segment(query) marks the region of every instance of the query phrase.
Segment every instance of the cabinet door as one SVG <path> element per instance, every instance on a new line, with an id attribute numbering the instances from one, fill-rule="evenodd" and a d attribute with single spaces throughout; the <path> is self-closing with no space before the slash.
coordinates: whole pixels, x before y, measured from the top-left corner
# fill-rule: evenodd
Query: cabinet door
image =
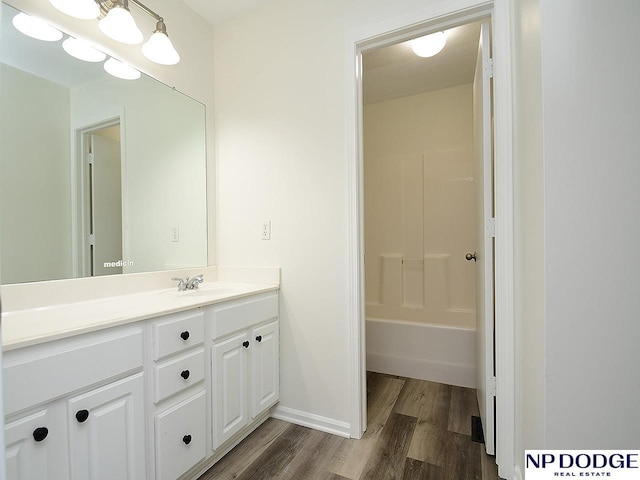
<path id="1" fill-rule="evenodd" d="M 68 478 L 68 466 L 66 462 L 66 426 L 64 418 L 64 405 L 60 403 L 57 410 L 55 405 L 46 408 L 8 423 L 5 427 L 7 480 L 63 480 Z"/>
<path id="2" fill-rule="evenodd" d="M 174 480 L 206 457 L 206 426 L 203 420 L 206 416 L 206 399 L 205 392 L 201 391 L 196 395 L 177 405 L 155 416 L 156 462 L 156 480 Z"/>
<path id="3" fill-rule="evenodd" d="M 279 398 L 279 323 L 276 321 L 254 329 L 252 333 L 252 338 L 254 342 L 252 346 L 252 367 L 251 371 L 252 379 L 252 409 L 251 414 L 253 419 L 275 404 Z"/>
<path id="4" fill-rule="evenodd" d="M 214 366 L 213 370 L 214 400 L 213 410 L 214 414 L 214 450 L 248 424 L 247 361 L 248 351 L 250 347 L 249 332 L 243 332 L 213 345 L 213 357 Z"/>
<path id="5" fill-rule="evenodd" d="M 145 455 L 144 390 L 143 374 L 139 373 L 71 399 L 67 402 L 69 429 L 69 439 L 71 466 L 71 478 L 75 480 L 137 480 L 146 478 Z"/>

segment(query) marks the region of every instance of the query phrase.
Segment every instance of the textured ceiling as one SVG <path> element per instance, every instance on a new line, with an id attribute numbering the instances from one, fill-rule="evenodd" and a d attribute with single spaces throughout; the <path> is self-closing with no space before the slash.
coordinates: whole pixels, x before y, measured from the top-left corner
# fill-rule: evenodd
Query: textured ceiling
<path id="1" fill-rule="evenodd" d="M 423 58 L 416 56 L 411 49 L 409 41 L 367 52 L 363 56 L 363 86 L 365 103 L 373 103 L 455 86 L 472 83 L 474 74 L 480 33 L 480 23 L 476 22 L 451 29 L 446 31 L 447 43 L 443 50 L 433 57 Z"/>

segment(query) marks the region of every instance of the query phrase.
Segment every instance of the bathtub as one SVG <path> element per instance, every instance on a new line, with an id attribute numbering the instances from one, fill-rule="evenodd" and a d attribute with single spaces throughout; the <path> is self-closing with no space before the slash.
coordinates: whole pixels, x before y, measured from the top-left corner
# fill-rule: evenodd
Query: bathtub
<path id="1" fill-rule="evenodd" d="M 468 328 L 436 325 L 431 324 L 373 318 L 366 318 L 366 352 L 367 370 L 377 372 L 472 388 L 476 388 L 476 330 Z"/>

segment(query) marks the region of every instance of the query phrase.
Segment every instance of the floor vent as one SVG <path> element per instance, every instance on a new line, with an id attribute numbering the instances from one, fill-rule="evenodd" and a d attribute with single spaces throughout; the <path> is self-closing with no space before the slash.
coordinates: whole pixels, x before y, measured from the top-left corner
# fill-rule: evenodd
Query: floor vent
<path id="1" fill-rule="evenodd" d="M 481 418 L 477 416 L 471 416 L 471 438 L 473 442 L 481 443 L 485 443 Z"/>

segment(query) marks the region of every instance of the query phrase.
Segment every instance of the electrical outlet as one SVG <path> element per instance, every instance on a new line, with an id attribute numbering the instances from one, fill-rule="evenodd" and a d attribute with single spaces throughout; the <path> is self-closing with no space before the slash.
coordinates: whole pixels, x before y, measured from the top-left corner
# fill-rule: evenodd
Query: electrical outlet
<path id="1" fill-rule="evenodd" d="M 270 240 L 271 234 L 271 223 L 270 221 L 266 221 L 261 223 L 261 234 L 260 238 L 263 240 Z"/>
<path id="2" fill-rule="evenodd" d="M 171 228 L 171 241 L 174 242 L 179 242 L 179 227 L 173 226 Z"/>

